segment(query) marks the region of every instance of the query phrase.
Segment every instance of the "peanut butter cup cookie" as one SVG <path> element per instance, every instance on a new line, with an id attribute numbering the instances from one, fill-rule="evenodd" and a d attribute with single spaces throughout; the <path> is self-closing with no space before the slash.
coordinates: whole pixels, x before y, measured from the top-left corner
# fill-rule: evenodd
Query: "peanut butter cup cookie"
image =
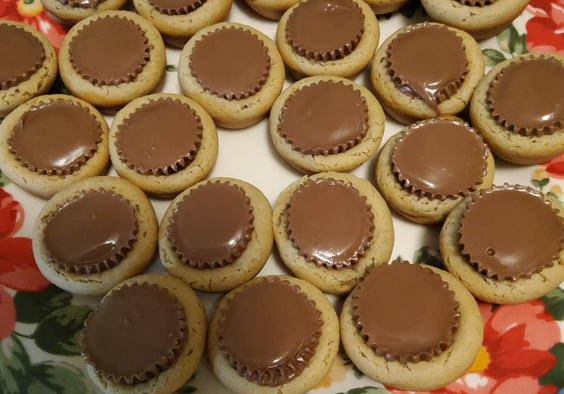
<path id="1" fill-rule="evenodd" d="M 329 371 L 336 357 L 339 344 L 339 330 L 338 319 L 331 303 L 317 288 L 305 281 L 287 276 L 268 276 L 253 279 L 227 294 L 221 301 L 210 323 L 207 348 L 215 376 L 234 394 L 304 394 L 315 387 Z"/>
<path id="2" fill-rule="evenodd" d="M 466 196 L 474 191 L 492 187 L 495 169 L 493 156 L 477 131 L 459 119 L 453 118 L 437 118 L 419 122 L 406 128 L 399 133 L 391 137 L 383 148 L 378 159 L 376 170 L 376 179 L 378 188 L 388 203 L 401 214 L 412 221 L 425 224 L 434 224 L 443 222 L 452 209 Z"/>
<path id="3" fill-rule="evenodd" d="M 129 279 L 113 288 L 102 300 L 99 306 L 88 316 L 81 334 L 82 353 L 86 360 L 86 368 L 89 376 L 104 394 L 131 394 L 136 393 L 169 394 L 175 393 L 193 374 L 203 353 L 205 342 L 207 321 L 205 311 L 195 292 L 181 281 L 168 275 L 156 274 L 146 274 Z"/>
<path id="4" fill-rule="evenodd" d="M 409 0 L 364 0 L 371 8 L 376 15 L 381 15 L 391 13 L 397 10 L 403 6 Z"/>
<path id="5" fill-rule="evenodd" d="M 382 264 L 388 261 L 392 252 L 394 237 L 392 219 L 385 201 L 370 183 L 353 175 L 332 172 L 303 177 L 286 188 L 279 196 L 274 209 L 274 235 L 282 260 L 295 275 L 312 283 L 324 292 L 335 294 L 349 293 L 370 267 Z"/>
<path id="6" fill-rule="evenodd" d="M 410 124 L 418 120 L 459 113 L 467 106 L 477 85 L 484 74 L 485 60 L 478 43 L 468 34 L 463 31 L 440 24 L 425 22 L 400 29 L 390 36 L 379 48 L 372 63 L 371 78 L 377 97 L 387 112 L 397 120 L 405 124 Z"/>
<path id="7" fill-rule="evenodd" d="M 446 220 L 441 232 L 440 239 L 441 254 L 446 267 L 453 275 L 460 279 L 475 297 L 488 302 L 499 304 L 513 304 L 529 302 L 545 295 L 560 285 L 564 280 L 564 208 L 553 199 L 531 189 L 520 186 L 504 185 L 470 195 L 454 208 Z"/>
<path id="8" fill-rule="evenodd" d="M 438 22 L 464 30 L 478 40 L 486 39 L 495 36 L 505 29 L 510 23 L 520 15 L 531 0 L 422 0 L 421 2 L 429 16 Z"/>
<path id="9" fill-rule="evenodd" d="M 214 166 L 217 157 L 218 147 L 217 132 L 212 119 L 199 104 L 181 95 L 160 93 L 136 99 L 126 106 L 116 115 L 110 131 L 110 152 L 113 164 L 120 176 L 129 180 L 148 193 L 160 195 L 175 195 L 205 178 Z"/>
<path id="10" fill-rule="evenodd" d="M 134 13 L 126 11 L 105 11 L 94 15 L 76 24 L 70 31 L 63 42 L 59 53 L 60 71 L 64 83 L 72 93 L 94 105 L 110 110 L 128 103 L 136 98 L 150 93 L 162 79 L 166 65 L 166 52 L 161 36 L 154 26 L 144 18 Z"/>
<path id="11" fill-rule="evenodd" d="M 127 0 L 42 0 L 41 2 L 48 11 L 64 23 L 69 25 L 73 25 L 82 20 L 95 14 L 96 13 L 104 11 L 119 10 L 124 6 Z"/>
<path id="12" fill-rule="evenodd" d="M 263 267 L 270 255 L 273 243 L 272 224 L 272 210 L 266 197 L 255 187 L 243 181 L 229 178 L 213 178 L 195 185 L 178 196 L 169 207 L 162 220 L 159 233 L 159 248 L 162 264 L 169 273 L 183 280 L 196 290 L 215 292 L 229 291 L 254 277 Z"/>
<path id="13" fill-rule="evenodd" d="M 102 174 L 105 170 L 109 160 L 108 143 L 108 127 L 102 115 L 92 106 L 84 101 L 68 95 L 45 95 L 33 99 L 21 105 L 6 118 L 0 126 L 0 169 L 12 182 L 31 193 L 45 197 L 51 197 L 65 187 L 77 181 Z"/>
<path id="14" fill-rule="evenodd" d="M 473 97 L 470 109 L 471 118 L 474 125 L 484 137 L 494 154 L 510 162 L 527 165 L 543 163 L 556 157 L 564 152 L 564 67 L 564 56 L 548 54 L 530 54 L 505 61 L 495 66 L 479 84 Z"/>
<path id="15" fill-rule="evenodd" d="M 340 317 L 341 339 L 347 355 L 362 372 L 378 382 L 401 390 L 426 392 L 447 386 L 465 374 L 473 363 L 481 348 L 483 333 L 483 322 L 477 303 L 461 282 L 447 272 L 428 266 L 395 261 L 375 268 L 363 279 L 345 301 Z"/>
<path id="16" fill-rule="evenodd" d="M 60 191 L 42 209 L 36 220 L 33 231 L 33 253 L 39 269 L 46 278 L 59 287 L 74 294 L 102 295 L 122 281 L 142 272 L 150 262 L 156 250 L 158 225 L 152 205 L 140 189 L 124 179 L 113 177 L 93 177 L 75 183 Z"/>
<path id="17" fill-rule="evenodd" d="M 212 117 L 218 126 L 233 129 L 238 129 L 248 127 L 260 121 L 267 113 L 282 90 L 285 76 L 284 65 L 274 42 L 264 34 L 249 26 L 230 22 L 224 22 L 202 29 L 187 43 L 181 54 L 178 74 L 180 85 L 184 94 L 200 104 Z"/>
<path id="18" fill-rule="evenodd" d="M 351 171 L 366 162 L 377 150 L 383 135 L 385 115 L 379 103 L 367 89 L 343 78 L 328 76 L 319 76 L 304 79 L 292 85 L 281 94 L 273 106 L 270 115 L 270 136 L 278 152 L 293 166 L 302 172 L 308 174 L 326 171 Z"/>
<path id="19" fill-rule="evenodd" d="M 152 22 L 162 35 L 165 42 L 176 47 L 183 48 L 188 40 L 204 27 L 221 22 L 228 16 L 232 4 L 232 0 L 134 0 L 135 9 L 139 14 Z"/>
<path id="20" fill-rule="evenodd" d="M 330 75 L 342 77 L 351 77 L 356 75 L 370 62 L 377 47 L 379 38 L 379 24 L 373 12 L 367 4 L 361 0 L 305 0 L 299 2 L 284 14 L 279 23 L 276 37 L 278 48 L 284 62 L 297 78 L 320 75 Z"/>
<path id="21" fill-rule="evenodd" d="M 57 75 L 57 55 L 51 43 L 39 32 L 27 24 L 0 19 L 0 118 L 4 118 L 13 110 L 20 105 L 34 97 L 44 93 L 49 90 Z"/>
<path id="22" fill-rule="evenodd" d="M 298 3 L 301 0 L 245 0 L 248 5 L 256 12 L 262 16 L 271 19 L 275 20 L 279 20 L 286 11 L 291 7 Z"/>

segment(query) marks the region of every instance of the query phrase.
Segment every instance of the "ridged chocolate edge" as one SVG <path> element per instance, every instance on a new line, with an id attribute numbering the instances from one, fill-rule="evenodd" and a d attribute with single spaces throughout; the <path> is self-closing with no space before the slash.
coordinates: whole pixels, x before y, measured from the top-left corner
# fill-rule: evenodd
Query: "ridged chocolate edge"
<path id="1" fill-rule="evenodd" d="M 188 6 L 171 8 L 169 7 L 162 7 L 154 2 L 153 0 L 148 0 L 149 4 L 156 10 L 160 13 L 164 15 L 168 15 L 172 16 L 177 15 L 185 15 L 189 14 L 193 12 L 205 4 L 207 0 L 198 0 Z"/>

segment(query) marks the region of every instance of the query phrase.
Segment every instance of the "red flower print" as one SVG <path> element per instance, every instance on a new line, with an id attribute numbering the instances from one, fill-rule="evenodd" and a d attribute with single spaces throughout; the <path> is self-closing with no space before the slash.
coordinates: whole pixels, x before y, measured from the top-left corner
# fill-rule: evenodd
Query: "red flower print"
<path id="1" fill-rule="evenodd" d="M 552 369 L 556 362 L 556 358 L 549 351 L 561 338 L 560 328 L 552 316 L 546 312 L 544 304 L 539 300 L 524 304 L 500 306 L 492 313 L 492 304 L 480 303 L 480 308 L 485 325 L 483 346 L 477 358 L 467 374 L 447 387 L 426 394 L 555 394 L 559 391 L 555 386 L 549 385 L 540 387 L 538 380 Z M 406 392 L 389 388 L 390 394 L 408 394 Z"/>
<path id="2" fill-rule="evenodd" d="M 50 283 L 40 272 L 35 262 L 32 250 L 32 242 L 30 238 L 13 237 L 22 227 L 24 220 L 24 211 L 20 203 L 15 201 L 11 195 L 0 187 L 0 340 L 12 334 L 15 326 L 15 309 L 13 301 L 10 295 L 2 285 L 16 291 L 37 292 L 46 288 Z"/>
<path id="3" fill-rule="evenodd" d="M 564 0 L 532 0 L 527 9 L 530 13 L 534 15 L 526 24 L 527 36 L 527 47 L 530 52 L 546 52 L 564 55 Z"/>
<path id="4" fill-rule="evenodd" d="M 542 165 L 546 167 L 546 171 L 553 177 L 555 178 L 564 179 L 564 154 L 556 158 L 547 162 L 542 164 Z"/>
<path id="5" fill-rule="evenodd" d="M 58 53 L 63 40 L 67 32 L 66 29 L 57 23 L 46 13 L 40 0 L 0 0 L 0 19 L 26 23 L 40 32 L 51 42 Z"/>

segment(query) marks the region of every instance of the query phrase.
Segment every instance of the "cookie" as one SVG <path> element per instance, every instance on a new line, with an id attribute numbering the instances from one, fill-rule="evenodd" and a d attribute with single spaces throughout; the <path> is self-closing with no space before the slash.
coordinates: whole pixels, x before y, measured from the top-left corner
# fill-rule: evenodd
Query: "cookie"
<path id="1" fill-rule="evenodd" d="M 152 260 L 156 249 L 158 225 L 152 205 L 140 189 L 128 181 L 114 177 L 93 177 L 72 184 L 59 192 L 43 207 L 36 220 L 33 230 L 33 251 L 36 263 L 42 274 L 55 285 L 74 294 L 103 295 L 119 283 L 142 272 Z"/>
<path id="2" fill-rule="evenodd" d="M 338 319 L 332 304 L 317 288 L 305 281 L 289 276 L 266 276 L 251 280 L 223 297 L 211 321 L 208 336 L 207 349 L 214 373 L 224 386 L 235 394 L 304 394 L 315 387 L 329 371 L 337 355 L 339 343 L 339 328 Z"/>
<path id="3" fill-rule="evenodd" d="M 433 267 L 394 261 L 376 268 L 365 277 L 345 301 L 340 317 L 341 339 L 346 353 L 359 370 L 371 378 L 387 386 L 412 392 L 426 392 L 444 387 L 456 380 L 466 373 L 473 363 L 481 348 L 483 335 L 483 322 L 477 303 L 461 282 L 448 273 Z"/>
<path id="4" fill-rule="evenodd" d="M 388 261 L 391 255 L 394 241 L 394 232 L 390 212 L 384 200 L 370 182 L 350 174 L 329 172 L 303 177 L 289 186 L 280 194 L 274 208 L 273 221 L 274 235 L 280 256 L 287 267 L 297 276 L 310 282 L 324 292 L 334 294 L 347 294 L 356 286 L 358 280 L 373 266 L 382 264 Z"/>
<path id="5" fill-rule="evenodd" d="M 108 142 L 108 127 L 104 118 L 95 108 L 83 100 L 67 95 L 44 95 L 30 100 L 20 106 L 4 119 L 0 127 L 0 169 L 11 181 L 26 191 L 44 197 L 51 197 L 67 186 L 80 180 L 103 174 L 109 161 Z"/>
<path id="6" fill-rule="evenodd" d="M 525 303 L 540 298 L 559 286 L 564 280 L 564 208 L 555 200 L 529 188 L 506 185 L 475 193 L 464 199 L 449 215 L 441 231 L 440 238 L 440 248 L 445 266 L 454 276 L 461 280 L 475 297 L 487 302 L 498 304 L 512 304 Z"/>
<path id="7" fill-rule="evenodd" d="M 285 77 L 284 65 L 274 42 L 264 34 L 249 26 L 230 22 L 224 22 L 200 30 L 186 45 L 182 51 L 178 71 L 179 83 L 184 94 L 200 104 L 212 117 L 218 126 L 233 129 L 245 128 L 257 123 L 265 116 L 282 90 Z"/>
<path id="8" fill-rule="evenodd" d="M 318 76 L 306 78 L 293 84 L 282 93 L 272 107 L 269 125 L 271 138 L 277 150 L 285 160 L 301 172 L 308 174 L 329 171 L 345 172 L 353 170 L 367 161 L 377 150 L 383 135 L 385 115 L 379 103 L 367 89 L 346 79 L 329 76 Z"/>
<path id="9" fill-rule="evenodd" d="M 248 5 L 256 12 L 262 16 L 274 20 L 279 20 L 282 16 L 289 8 L 293 6 L 299 2 L 299 0 L 245 0 Z"/>
<path id="10" fill-rule="evenodd" d="M 140 15 L 152 22 L 162 35 L 164 41 L 170 45 L 180 48 L 183 48 L 187 41 L 199 31 L 203 28 L 220 22 L 226 19 L 232 6 L 232 0 L 134 0 L 133 2 L 136 10 Z"/>
<path id="11" fill-rule="evenodd" d="M 371 8 L 376 15 L 382 15 L 391 13 L 397 10 L 403 6 L 409 0 L 364 0 Z"/>
<path id="12" fill-rule="evenodd" d="M 447 118 L 443 117 L 422 121 L 407 127 L 389 139 L 380 153 L 376 167 L 376 181 L 378 189 L 391 207 L 408 219 L 418 223 L 427 224 L 442 223 L 453 208 L 466 196 L 471 192 L 491 187 L 493 183 L 495 169 L 493 156 L 477 131 L 456 117 Z"/>
<path id="13" fill-rule="evenodd" d="M 212 292 L 221 292 L 231 290 L 256 276 L 269 258 L 273 244 L 272 223 L 272 210 L 266 197 L 255 187 L 243 181 L 230 178 L 213 178 L 194 185 L 181 194 L 173 201 L 162 219 L 159 232 L 159 250 L 162 264 L 169 273 L 183 280 L 196 290 Z"/>
<path id="14" fill-rule="evenodd" d="M 195 292 L 181 281 L 171 276 L 159 274 L 147 274 L 128 279 L 115 287 L 103 298 L 101 304 L 88 316 L 81 334 L 82 353 L 86 360 L 87 374 L 102 392 L 108 394 L 134 394 L 138 393 L 169 394 L 175 393 L 193 374 L 202 355 L 205 345 L 207 322 L 205 311 Z"/>
<path id="15" fill-rule="evenodd" d="M 508 26 L 524 11 L 530 0 L 422 0 L 421 2 L 428 15 L 436 21 L 465 31 L 472 35 L 475 39 L 480 40 L 486 39 L 494 36 L 500 33 Z"/>
<path id="16" fill-rule="evenodd" d="M 199 104 L 181 95 L 158 93 L 133 100 L 116 115 L 110 131 L 110 153 L 113 165 L 120 176 L 132 182 L 147 193 L 164 196 L 177 194 L 205 178 L 214 166 L 218 151 L 218 141 L 216 129 L 212 119 Z"/>
<path id="17" fill-rule="evenodd" d="M 166 64 L 166 54 L 164 45 L 160 34 L 152 24 L 144 18 L 132 12 L 126 11 L 106 11 L 95 14 L 78 23 L 69 31 L 62 44 L 59 54 L 60 74 L 67 88 L 75 95 L 94 105 L 112 111 L 136 98 L 150 93 L 159 83 L 164 75 Z"/>
<path id="18" fill-rule="evenodd" d="M 374 13 L 366 3 L 360 0 L 306 0 L 298 3 L 287 11 L 281 18 L 277 28 L 276 39 L 279 51 L 285 63 L 297 79 L 307 76 L 328 75 L 343 77 L 353 77 L 365 68 L 371 60 L 377 47 L 379 38 L 379 25 Z"/>
<path id="19" fill-rule="evenodd" d="M 564 152 L 564 100 L 562 93 L 564 86 L 564 56 L 552 54 L 529 54 L 505 61 L 492 68 L 479 84 L 473 97 L 470 108 L 470 114 L 473 124 L 484 137 L 494 154 L 505 160 L 518 164 L 526 165 L 539 164 L 552 159 Z"/>
<path id="20" fill-rule="evenodd" d="M 82 20 L 99 12 L 117 10 L 121 9 L 126 4 L 126 0 L 42 0 L 42 3 L 47 11 L 48 11 L 64 23 L 71 26 Z"/>
<path id="21" fill-rule="evenodd" d="M 4 20 L 0 20 L 0 58 L 4 60 L 0 61 L 0 118 L 4 118 L 17 107 L 32 98 L 48 91 L 57 77 L 57 55 L 51 43 L 39 32 L 28 24 Z"/>
<path id="22" fill-rule="evenodd" d="M 411 124 L 418 120 L 432 118 L 444 115 L 453 115 L 462 111 L 469 103 L 475 88 L 484 74 L 485 60 L 478 43 L 468 34 L 461 30 L 436 23 L 425 22 L 400 29 L 387 38 L 377 51 L 371 68 L 371 80 L 376 96 L 386 111 L 395 119 L 405 124 Z"/>

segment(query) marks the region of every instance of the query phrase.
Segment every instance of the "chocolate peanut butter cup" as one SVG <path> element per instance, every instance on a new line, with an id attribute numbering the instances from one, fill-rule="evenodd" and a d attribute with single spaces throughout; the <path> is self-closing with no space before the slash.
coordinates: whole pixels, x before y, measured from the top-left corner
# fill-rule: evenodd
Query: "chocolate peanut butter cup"
<path id="1" fill-rule="evenodd" d="M 459 244 L 462 254 L 477 271 L 488 278 L 500 281 L 508 280 L 515 281 L 520 278 L 530 278 L 532 274 L 539 272 L 545 268 L 553 266 L 564 246 L 564 221 L 549 201 L 545 200 L 542 194 L 521 186 L 511 186 L 506 184 L 502 187 L 495 187 L 474 196 L 471 202 L 467 203 L 467 210 L 461 215 L 459 232 Z"/>
<path id="2" fill-rule="evenodd" d="M 358 45 L 364 33 L 364 15 L 360 7 L 353 0 L 308 0 L 297 4 L 289 16 L 286 27 L 286 39 L 295 52 L 306 59 L 322 62 L 336 60 L 344 58 L 352 52 Z"/>
<path id="3" fill-rule="evenodd" d="M 497 124 L 516 134 L 539 137 L 546 134 L 553 134 L 557 131 L 564 129 L 564 76 L 564 63 L 552 57 L 542 55 L 538 57 L 522 57 L 518 61 L 512 62 L 500 71 L 491 82 L 486 99 L 487 106 Z"/>
<path id="4" fill-rule="evenodd" d="M 124 17 L 114 16 L 105 16 L 100 18 L 92 19 L 78 31 L 69 44 L 69 59 L 75 71 L 84 79 L 97 86 L 113 86 L 134 81 L 150 60 L 150 48 L 147 37 L 141 27 L 131 20 Z"/>
<path id="5" fill-rule="evenodd" d="M 202 37 L 196 42 L 191 54 L 189 66 L 191 70 L 191 74 L 204 89 L 212 94 L 226 99 L 230 101 L 243 99 L 253 96 L 258 93 L 266 82 L 270 73 L 271 65 L 271 60 L 268 54 L 268 49 L 259 37 L 251 32 L 240 27 L 223 27 Z"/>
<path id="6" fill-rule="evenodd" d="M 425 23 L 408 27 L 389 43 L 386 54 L 386 64 L 390 75 L 396 86 L 401 92 L 414 97 L 420 97 L 439 114 L 438 105 L 456 95 L 469 71 L 465 48 L 462 38 L 445 26 L 431 24 Z"/>
<path id="7" fill-rule="evenodd" d="M 391 158 L 392 169 L 398 181 L 407 192 L 420 198 L 437 199 L 442 201 L 447 198 L 452 199 L 467 195 L 483 182 L 483 178 L 486 174 L 488 150 L 481 136 L 465 122 L 446 119 L 434 119 L 414 124 L 406 129 L 396 141 Z"/>
<path id="8" fill-rule="evenodd" d="M 7 142 L 9 151 L 20 164 L 28 169 L 41 175 L 54 175 L 61 176 L 70 175 L 79 170 L 98 151 L 98 145 L 102 140 L 102 130 L 99 122 L 89 109 L 75 102 L 60 99 L 54 100 L 50 99 L 33 106 L 24 113 L 12 130 L 11 135 Z"/>
<path id="9" fill-rule="evenodd" d="M 388 361 L 397 361 L 403 364 L 414 363 L 431 360 L 449 348 L 454 342 L 460 319 L 459 304 L 455 299 L 454 293 L 440 275 L 420 265 L 394 261 L 390 264 L 384 264 L 374 269 L 360 282 L 353 295 L 353 318 L 361 336 L 378 357 L 383 357 Z"/>
<path id="10" fill-rule="evenodd" d="M 6 90 L 30 79 L 42 66 L 46 58 L 45 50 L 41 41 L 32 34 L 17 26 L 9 24 L 0 24 L 0 65 L 0 90 Z"/>
<path id="11" fill-rule="evenodd" d="M 104 2 L 104 0 L 58 0 L 61 4 L 69 6 L 75 8 L 92 9 L 96 9 L 98 6 Z"/>
<path id="12" fill-rule="evenodd" d="M 208 0 L 148 0 L 149 4 L 163 15 L 186 15 L 194 11 L 202 6 Z"/>
<path id="13" fill-rule="evenodd" d="M 192 267 L 201 269 L 223 267 L 233 262 L 243 253 L 251 239 L 254 228 L 253 208 L 249 198 L 242 189 L 228 182 L 217 181 L 203 184 L 191 190 L 176 206 L 170 218 L 167 230 L 167 237 L 171 247 L 182 261 Z"/>
<path id="14" fill-rule="evenodd" d="M 137 239 L 138 225 L 134 209 L 128 201 L 112 191 L 101 189 L 84 191 L 57 208 L 47 219 L 43 234 L 43 241 L 50 263 L 67 272 L 87 275 L 103 272 L 116 266 L 128 255 Z"/>
<path id="15" fill-rule="evenodd" d="M 368 128 L 368 108 L 362 95 L 351 86 L 341 82 L 327 81 L 323 81 L 303 87 L 296 91 L 287 99 L 279 117 L 278 132 L 292 147 L 296 151 L 309 155 L 326 155 L 342 153 L 354 147 L 366 136 Z"/>
<path id="16" fill-rule="evenodd" d="M 243 285 L 228 302 L 219 321 L 219 345 L 224 355 L 241 376 L 258 385 L 276 387 L 290 382 L 302 374 L 315 354 L 324 323 L 314 301 L 310 300 L 299 287 L 279 278 L 266 278 L 250 284 Z"/>
<path id="17" fill-rule="evenodd" d="M 339 269 L 356 264 L 370 246 L 375 228 L 371 208 L 366 201 L 366 197 L 361 195 L 351 184 L 331 179 L 309 180 L 298 187 L 291 198 L 286 209 L 288 238 L 292 241 L 294 247 L 305 260 L 330 269 Z"/>
<path id="18" fill-rule="evenodd" d="M 178 172 L 187 167 L 195 158 L 201 145 L 203 129 L 200 118 L 190 106 L 178 100 L 160 98 L 144 104 L 127 117 L 118 127 L 115 144 L 117 148 L 117 152 L 122 161 L 126 163 L 128 167 L 143 175 L 170 175 Z"/>
<path id="19" fill-rule="evenodd" d="M 493 4 L 498 0 L 454 0 L 457 1 L 463 5 L 474 7 L 481 7 L 488 6 Z"/>
<path id="20" fill-rule="evenodd" d="M 133 283 L 112 291 L 105 297 L 95 311 L 87 318 L 81 336 L 82 352 L 87 361 L 104 380 L 110 380 L 118 384 L 126 384 L 131 385 L 141 383 L 156 377 L 173 366 L 182 352 L 188 336 L 184 307 L 168 290 L 155 284 L 143 283 Z"/>

